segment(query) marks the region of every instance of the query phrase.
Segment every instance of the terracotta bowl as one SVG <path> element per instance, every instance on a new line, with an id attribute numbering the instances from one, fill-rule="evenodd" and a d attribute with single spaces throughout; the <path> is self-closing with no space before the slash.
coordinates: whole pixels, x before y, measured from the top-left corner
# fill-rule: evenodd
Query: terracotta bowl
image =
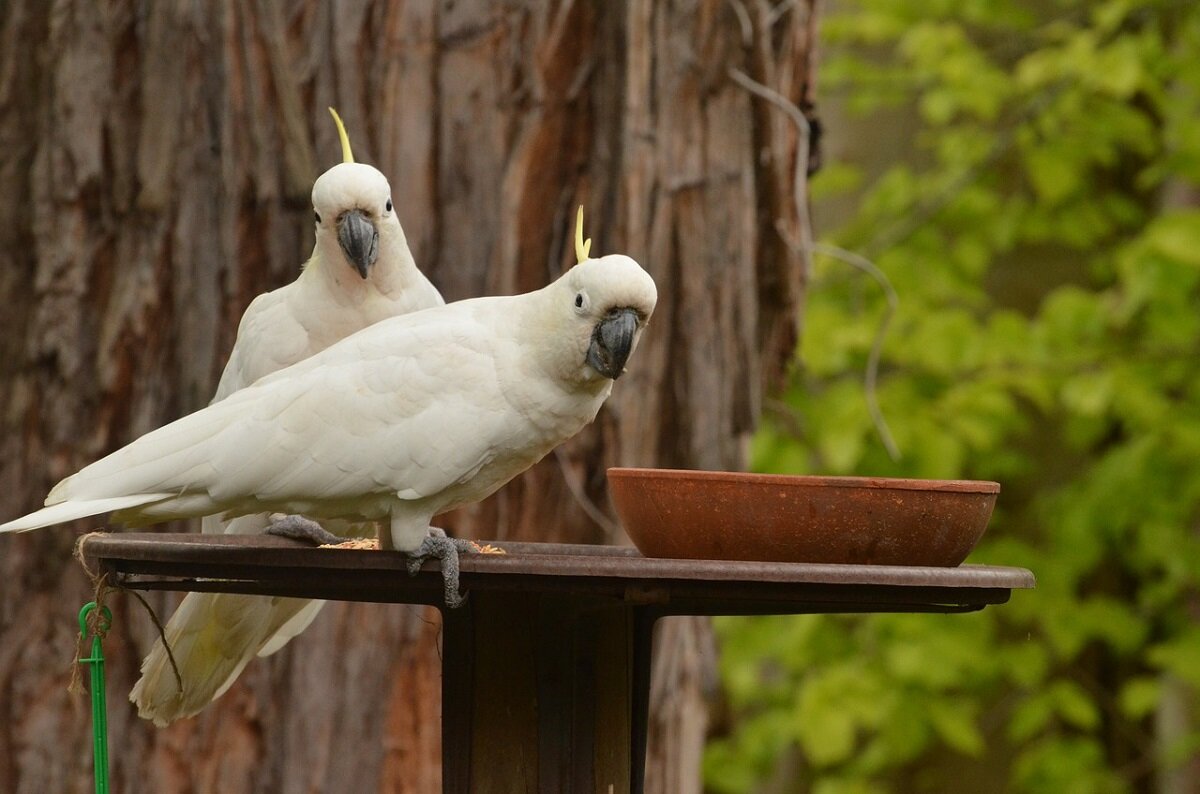
<path id="1" fill-rule="evenodd" d="M 986 530 L 1000 487 L 996 482 L 750 474 L 746 473 L 610 467 L 608 474 L 611 496 L 623 525 L 640 552 L 649 557 L 951 567 L 961 564 Z"/>

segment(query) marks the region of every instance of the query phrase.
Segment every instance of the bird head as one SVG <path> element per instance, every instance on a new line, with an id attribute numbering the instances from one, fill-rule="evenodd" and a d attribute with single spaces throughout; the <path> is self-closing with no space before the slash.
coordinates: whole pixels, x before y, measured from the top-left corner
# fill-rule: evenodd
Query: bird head
<path id="1" fill-rule="evenodd" d="M 594 259 L 589 257 L 591 239 L 584 241 L 582 233 L 582 208 L 580 208 L 576 232 L 576 252 L 579 262 L 556 282 L 555 300 L 562 304 L 558 309 L 568 316 L 578 364 L 590 380 L 599 377 L 614 380 L 621 375 L 656 305 L 657 291 L 653 279 L 634 259 L 623 255 L 609 255 Z"/>
<path id="2" fill-rule="evenodd" d="M 312 195 L 318 250 L 352 267 L 363 280 L 367 279 L 380 253 L 381 239 L 403 234 L 392 204 L 390 185 L 382 173 L 371 166 L 354 162 L 348 137 L 337 113 L 331 108 L 342 141 L 343 162 L 334 166 L 321 175 L 314 184 Z"/>
<path id="3" fill-rule="evenodd" d="M 595 259 L 588 259 L 572 268 L 562 279 L 566 283 L 563 297 L 568 303 L 565 309 L 570 313 L 577 343 L 583 354 L 581 364 L 597 375 L 614 380 L 621 375 L 656 305 L 657 291 L 652 278 L 634 259 L 623 255 L 610 255 Z"/>

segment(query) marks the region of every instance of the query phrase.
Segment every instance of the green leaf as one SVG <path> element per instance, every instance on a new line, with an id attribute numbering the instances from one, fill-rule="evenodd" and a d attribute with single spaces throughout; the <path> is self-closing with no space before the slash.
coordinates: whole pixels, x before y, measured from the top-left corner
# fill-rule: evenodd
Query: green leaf
<path id="1" fill-rule="evenodd" d="M 845 760 L 850 757 L 854 749 L 856 736 L 855 721 L 846 711 L 828 707 L 814 707 L 811 703 L 802 708 L 803 716 L 798 719 L 797 734 L 803 748 L 813 763 L 819 766 L 828 766 Z"/>
<path id="2" fill-rule="evenodd" d="M 1133 37 L 1121 36 L 1097 53 L 1096 62 L 1095 80 L 1100 87 L 1112 95 L 1122 98 L 1126 98 L 1132 95 L 1142 82 L 1144 73 L 1143 54 L 1139 48 L 1139 42 Z"/>
<path id="3" fill-rule="evenodd" d="M 1200 687 L 1200 628 L 1191 628 L 1168 641 L 1159 644 L 1151 648 L 1148 655 L 1150 662 L 1160 669 L 1173 674 L 1195 687 Z"/>
<path id="4" fill-rule="evenodd" d="M 1053 699 L 1045 694 L 1037 694 L 1027 698 L 1019 703 L 1014 709 L 1008 724 L 1008 736 L 1015 742 L 1024 742 L 1041 732 L 1048 726 L 1055 713 Z"/>
<path id="5" fill-rule="evenodd" d="M 973 710 L 962 702 L 933 701 L 928 706 L 928 716 L 938 735 L 947 745 L 964 754 L 974 757 L 982 755 L 984 748 L 984 740 L 977 727 Z"/>
<path id="6" fill-rule="evenodd" d="M 1148 248 L 1176 261 L 1200 268 L 1200 210 L 1178 210 L 1163 215 L 1156 219 L 1145 232 L 1144 243 Z"/>
<path id="7" fill-rule="evenodd" d="M 1086 372 L 1068 380 L 1064 383 L 1061 394 L 1062 402 L 1067 409 L 1082 416 L 1100 416 L 1107 412 L 1112 402 L 1115 388 L 1115 374 L 1107 369 L 1097 372 Z"/>
<path id="8" fill-rule="evenodd" d="M 1161 686 L 1158 678 L 1144 677 L 1129 679 L 1122 687 L 1118 699 L 1121 710 L 1129 719 L 1140 720 L 1148 716 L 1157 708 L 1161 692 Z"/>
<path id="9" fill-rule="evenodd" d="M 1064 147 L 1045 144 L 1031 147 L 1023 151 L 1023 155 L 1026 173 L 1035 192 L 1040 200 L 1050 205 L 1058 204 L 1079 190 L 1084 175 L 1079 164 Z"/>
<path id="10" fill-rule="evenodd" d="M 1088 730 L 1094 729 L 1099 725 L 1100 719 L 1099 709 L 1085 690 L 1073 681 L 1060 680 L 1053 685 L 1050 691 L 1057 713 L 1067 723 L 1081 729 Z"/>

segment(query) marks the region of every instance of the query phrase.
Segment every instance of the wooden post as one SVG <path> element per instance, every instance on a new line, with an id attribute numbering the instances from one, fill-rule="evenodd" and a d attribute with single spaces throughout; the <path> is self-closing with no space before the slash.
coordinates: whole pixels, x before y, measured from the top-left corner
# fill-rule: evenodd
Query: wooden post
<path id="1" fill-rule="evenodd" d="M 539 794 L 567 791 L 628 792 L 633 784 L 635 759 L 640 761 L 645 747 L 635 750 L 630 725 L 635 709 L 633 680 L 634 612 L 621 600 L 576 594 L 476 591 L 463 609 L 444 612 L 443 683 L 443 781 L 446 794 L 522 791 Z"/>

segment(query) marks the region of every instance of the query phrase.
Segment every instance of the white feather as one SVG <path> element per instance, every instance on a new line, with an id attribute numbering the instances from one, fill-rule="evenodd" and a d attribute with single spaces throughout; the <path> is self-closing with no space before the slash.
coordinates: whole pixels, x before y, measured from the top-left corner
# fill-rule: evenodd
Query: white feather
<path id="1" fill-rule="evenodd" d="M 149 493 L 56 504 L 45 507 L 35 512 L 0 525 L 0 533 L 28 531 L 116 510 L 131 508 L 171 497 L 170 493 Z"/>

